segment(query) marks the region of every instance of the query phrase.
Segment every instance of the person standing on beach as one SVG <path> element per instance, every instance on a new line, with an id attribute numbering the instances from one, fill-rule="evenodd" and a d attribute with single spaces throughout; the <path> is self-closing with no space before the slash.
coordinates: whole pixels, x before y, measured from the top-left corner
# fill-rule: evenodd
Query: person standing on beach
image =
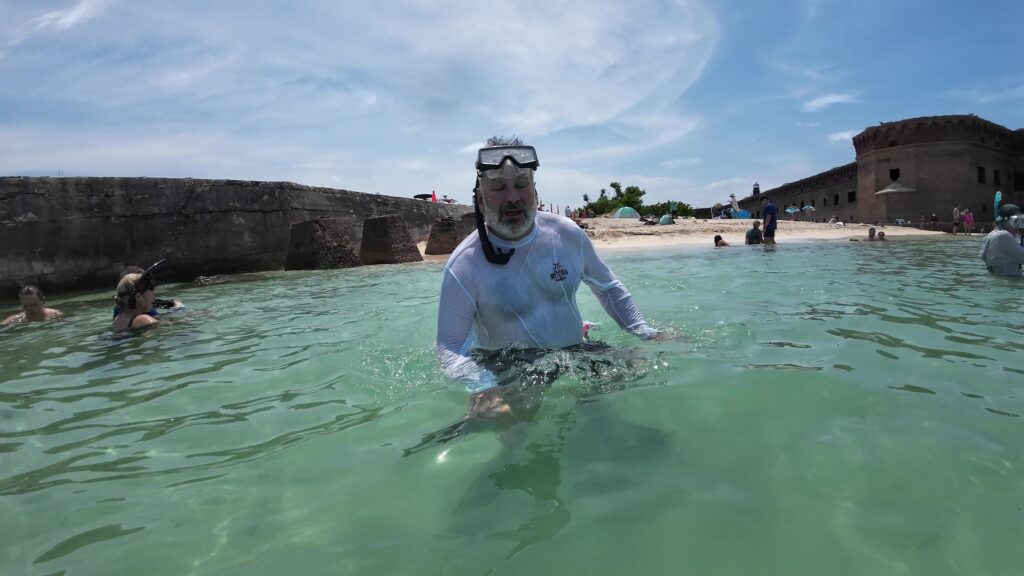
<path id="1" fill-rule="evenodd" d="M 1016 236 L 1024 233 L 1024 216 L 1019 207 L 1013 204 L 1004 204 L 998 208 L 995 222 L 997 227 L 986 236 L 979 256 L 985 262 L 989 272 L 995 274 L 1003 276 L 1021 276 L 1024 263 L 1024 247 Z"/>
<path id="2" fill-rule="evenodd" d="M 471 414 L 487 415 L 512 412 L 503 397 L 509 387 L 499 387 L 496 375 L 471 357 L 472 350 L 495 351 L 514 346 L 543 349 L 563 348 L 584 343 L 584 325 L 575 297 L 581 281 L 589 286 L 607 313 L 625 330 L 645 339 L 659 339 L 661 333 L 649 326 L 627 290 L 597 254 L 587 234 L 570 220 L 555 214 L 538 212 L 538 198 L 533 176 L 539 165 L 536 150 L 517 139 L 492 138 L 478 151 L 474 202 L 477 229 L 454 250 L 444 268 L 438 315 L 436 351 L 444 373 L 464 383 L 472 395 Z"/>
<path id="3" fill-rule="evenodd" d="M 952 230 L 953 236 L 957 234 L 960 223 L 961 215 L 961 211 L 958 203 L 954 205 L 953 212 L 953 226 Z"/>
<path id="4" fill-rule="evenodd" d="M 973 212 L 969 209 L 965 209 L 962 214 L 963 221 L 964 225 L 964 231 L 967 236 L 971 236 L 973 232 L 974 224 L 974 217 Z"/>
<path id="5" fill-rule="evenodd" d="M 765 245 L 775 245 L 775 234 L 777 226 L 777 210 L 768 196 L 762 196 L 761 199 L 763 218 L 763 239 Z"/>
<path id="6" fill-rule="evenodd" d="M 22 308 L 22 312 L 13 315 L 0 322 L 0 326 L 5 326 L 17 323 L 49 320 L 59 318 L 63 316 L 62 312 L 53 308 L 47 308 L 45 305 L 45 297 L 42 291 L 36 285 L 25 285 L 19 292 L 19 298 Z"/>

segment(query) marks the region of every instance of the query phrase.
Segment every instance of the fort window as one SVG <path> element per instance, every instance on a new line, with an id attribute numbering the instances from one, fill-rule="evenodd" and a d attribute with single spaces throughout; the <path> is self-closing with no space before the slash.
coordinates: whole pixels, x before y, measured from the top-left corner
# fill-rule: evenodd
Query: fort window
<path id="1" fill-rule="evenodd" d="M 895 147 L 899 145 L 898 140 L 889 140 L 888 144 L 890 148 L 891 147 Z"/>
<path id="2" fill-rule="evenodd" d="M 895 182 L 900 176 L 900 169 L 896 168 L 889 170 L 889 176 L 891 180 Z"/>
<path id="3" fill-rule="evenodd" d="M 986 182 L 985 168 L 982 166 L 978 166 L 977 171 L 977 175 L 978 183 L 985 184 Z"/>
<path id="4" fill-rule="evenodd" d="M 998 169 L 994 169 L 993 172 L 993 181 L 994 185 L 998 186 L 1001 185 L 1000 171 Z"/>
<path id="5" fill-rule="evenodd" d="M 833 201 L 834 205 L 837 206 L 838 206 L 839 202 L 839 194 L 837 193 L 838 194 L 834 194 Z"/>
<path id="6" fill-rule="evenodd" d="M 828 206 L 828 202 L 827 197 L 823 197 L 823 207 L 827 207 Z"/>
<path id="7" fill-rule="evenodd" d="M 851 203 L 856 202 L 856 191 L 849 191 L 847 195 L 848 203 Z"/>

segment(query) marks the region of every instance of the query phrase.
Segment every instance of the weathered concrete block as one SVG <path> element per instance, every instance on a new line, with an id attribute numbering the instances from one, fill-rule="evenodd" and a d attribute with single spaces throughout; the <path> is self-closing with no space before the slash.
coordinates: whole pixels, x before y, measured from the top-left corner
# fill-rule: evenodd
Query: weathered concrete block
<path id="1" fill-rule="evenodd" d="M 368 218 L 364 221 L 360 257 L 364 264 L 395 263 L 422 261 L 422 257 L 403 219 L 396 214 Z"/>
<path id="2" fill-rule="evenodd" d="M 298 223 L 291 226 L 290 242 L 285 265 L 285 270 L 313 270 L 355 267 L 360 265 L 360 259 L 348 239 L 343 222 L 336 219 L 317 218 L 313 220 Z"/>
<path id="3" fill-rule="evenodd" d="M 426 246 L 425 253 L 431 255 L 451 254 L 461 241 L 475 230 L 475 213 L 464 214 L 461 219 L 451 218 L 442 218 L 434 222 L 431 228 Z"/>

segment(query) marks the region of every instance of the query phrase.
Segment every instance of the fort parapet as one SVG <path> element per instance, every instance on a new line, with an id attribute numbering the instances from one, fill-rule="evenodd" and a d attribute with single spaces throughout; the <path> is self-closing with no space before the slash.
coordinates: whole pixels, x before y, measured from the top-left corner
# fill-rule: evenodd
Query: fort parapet
<path id="1" fill-rule="evenodd" d="M 852 138 L 856 161 L 764 192 L 781 211 L 792 205 L 815 207 L 811 215 L 801 212 L 802 216 L 824 221 L 834 216 L 843 221 L 892 223 L 897 217 L 917 224 L 923 215 L 930 224 L 932 214 L 936 214 L 940 229 L 951 229 L 953 205 L 971 209 L 978 223 L 991 223 L 994 191 L 1002 191 L 1005 201 L 1021 204 L 1024 199 L 1024 130 L 1012 130 L 971 114 L 913 118 L 868 127 Z M 740 207 L 760 218 L 760 194 L 753 194 L 739 201 Z"/>
<path id="2" fill-rule="evenodd" d="M 389 214 L 401 215 L 416 241 L 425 240 L 434 221 L 442 217 L 458 218 L 471 209 L 465 206 L 302 185 L 289 182 L 152 178 L 80 178 L 2 177 L 0 187 L 0 295 L 15 295 L 18 284 L 35 283 L 46 289 L 65 290 L 113 286 L 118 274 L 127 265 L 147 265 L 162 258 L 168 259 L 160 278 L 169 281 L 191 281 L 195 276 L 284 269 L 292 224 L 322 216 L 342 221 L 354 246 L 360 245 L 363 221 L 368 217 Z"/>

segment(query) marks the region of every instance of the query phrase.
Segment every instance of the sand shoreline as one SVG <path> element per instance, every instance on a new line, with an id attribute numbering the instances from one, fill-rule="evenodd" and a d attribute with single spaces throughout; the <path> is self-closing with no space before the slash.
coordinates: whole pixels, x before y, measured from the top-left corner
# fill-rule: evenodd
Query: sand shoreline
<path id="1" fill-rule="evenodd" d="M 626 219 L 594 218 L 584 220 L 588 235 L 599 250 L 626 250 L 668 248 L 678 246 L 713 245 L 713 237 L 719 233 L 730 245 L 745 245 L 745 232 L 751 228 L 753 220 L 747 219 L 725 220 L 678 219 L 675 225 L 646 225 L 638 220 Z M 866 239 L 870 224 L 850 224 L 839 226 L 821 223 L 786 220 L 780 220 L 776 238 L 777 244 L 814 241 L 840 241 L 854 239 Z M 924 230 L 915 227 L 889 225 L 875 227 L 893 241 L 912 239 L 953 239 L 966 237 L 962 235 L 954 236 L 944 232 Z M 446 261 L 449 255 L 424 255 L 424 259 L 430 261 Z M 426 244 L 422 241 L 419 245 L 422 255 Z M 985 234 L 976 232 L 975 237 Z"/>

